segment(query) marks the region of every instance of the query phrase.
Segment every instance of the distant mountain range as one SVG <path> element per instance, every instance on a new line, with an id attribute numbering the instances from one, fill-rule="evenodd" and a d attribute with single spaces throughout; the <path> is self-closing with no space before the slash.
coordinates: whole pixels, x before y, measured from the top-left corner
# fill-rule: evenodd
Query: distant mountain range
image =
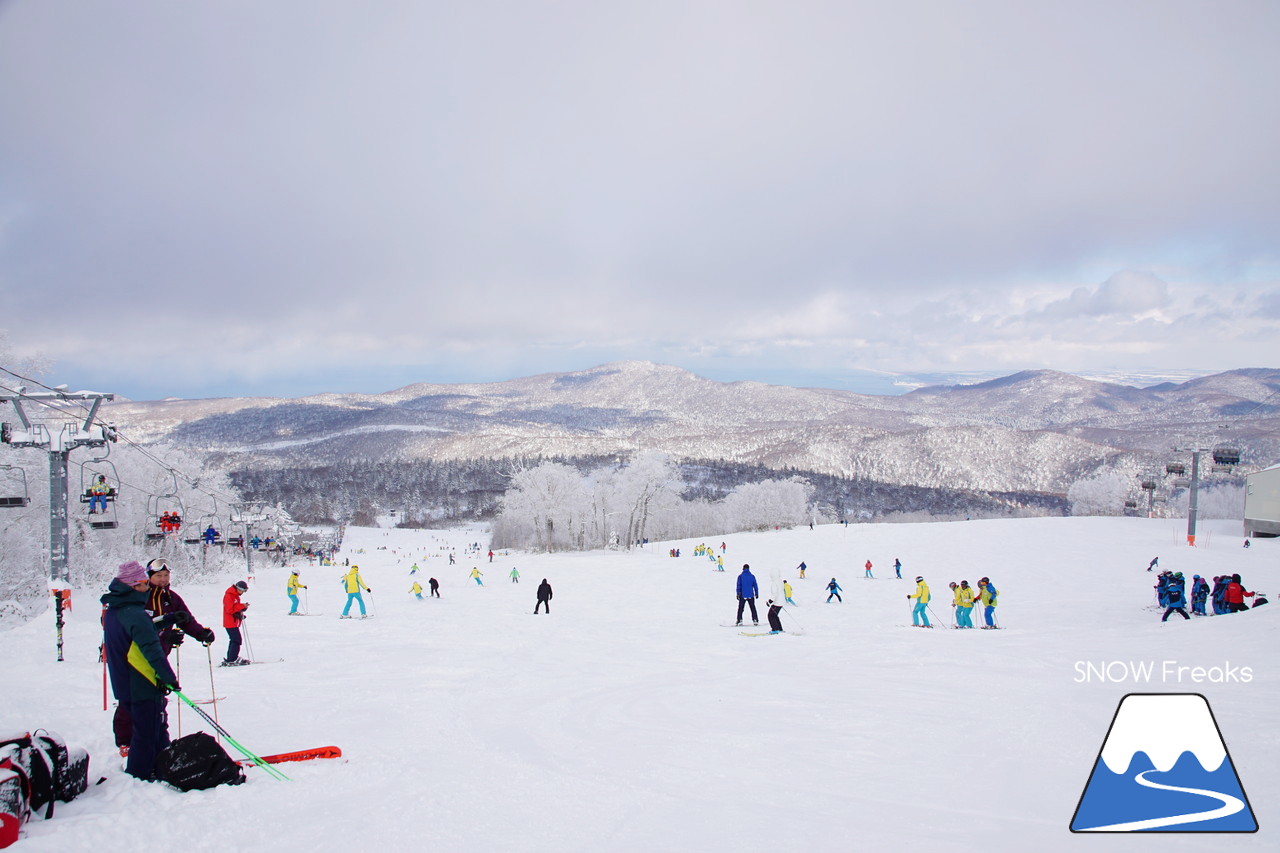
<path id="1" fill-rule="evenodd" d="M 781 470 L 796 469 L 888 483 L 937 488 L 1061 493 L 1074 481 L 1107 466 L 1136 474 L 1159 472 L 1173 447 L 1233 445 L 1241 449 L 1243 468 L 1266 466 L 1280 458 L 1280 369 L 1242 369 L 1144 388 L 1091 380 L 1049 370 L 1028 371 L 976 384 L 925 387 L 899 396 L 875 396 L 835 390 L 707 380 L 677 367 L 625 360 L 570 373 L 545 374 L 486 384 L 417 384 L 380 394 L 325 394 L 295 399 L 235 398 L 112 403 L 103 412 L 136 440 L 161 441 L 215 453 L 230 468 L 316 467 L 351 458 L 377 462 L 515 457 L 611 457 L 654 448 L 680 459 L 718 459 Z"/>

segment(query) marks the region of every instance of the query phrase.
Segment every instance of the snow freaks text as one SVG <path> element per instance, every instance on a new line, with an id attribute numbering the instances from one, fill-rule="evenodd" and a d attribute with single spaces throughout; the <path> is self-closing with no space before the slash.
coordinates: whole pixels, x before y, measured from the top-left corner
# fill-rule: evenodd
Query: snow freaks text
<path id="1" fill-rule="evenodd" d="M 1154 680 L 1165 684 L 1240 683 L 1250 683 L 1254 677 L 1252 667 L 1235 665 L 1225 660 L 1222 665 L 1204 666 L 1186 666 L 1172 660 L 1154 661 L 1076 661 L 1074 665 L 1075 674 L 1072 680 L 1076 683 L 1150 683 Z"/>

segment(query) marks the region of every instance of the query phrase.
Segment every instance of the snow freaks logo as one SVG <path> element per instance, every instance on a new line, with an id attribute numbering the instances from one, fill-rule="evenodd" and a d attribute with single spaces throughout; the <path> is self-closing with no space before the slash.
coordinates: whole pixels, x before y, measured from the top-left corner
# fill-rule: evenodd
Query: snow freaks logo
<path id="1" fill-rule="evenodd" d="M 1258 825 L 1206 698 L 1199 694 L 1128 694 L 1121 699 L 1070 825 L 1071 832 L 1257 832 Z"/>

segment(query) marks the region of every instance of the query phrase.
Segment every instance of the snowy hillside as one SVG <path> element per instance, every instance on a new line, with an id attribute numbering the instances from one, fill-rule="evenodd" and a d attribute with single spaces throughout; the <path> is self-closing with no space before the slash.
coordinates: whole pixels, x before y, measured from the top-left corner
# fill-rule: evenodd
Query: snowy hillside
<path id="1" fill-rule="evenodd" d="M 292 780 L 284 783 L 253 769 L 247 785 L 186 794 L 122 776 L 103 705 L 96 589 L 75 590 L 63 663 L 56 662 L 51 614 L 0 635 L 6 682 L 0 730 L 48 727 L 91 750 L 93 787 L 46 823 L 34 822 L 15 850 L 26 853 L 129 849 L 160 827 L 164 845 L 190 851 L 604 851 L 1097 850 L 1102 840 L 1067 830 L 1121 696 L 1131 692 L 1197 692 L 1206 695 L 1262 829 L 1254 835 L 1172 835 L 1160 839 L 1161 850 L 1277 849 L 1274 804 L 1280 796 L 1280 745 L 1273 716 L 1280 702 L 1274 650 L 1280 646 L 1280 603 L 1233 616 L 1158 621 L 1146 566 L 1157 555 L 1162 568 L 1209 575 L 1238 570 L 1249 588 L 1280 593 L 1280 541 L 1260 540 L 1242 550 L 1238 521 L 1202 524 L 1199 548 L 1185 546 L 1183 521 L 1085 518 L 821 527 L 725 536 L 725 574 L 692 553 L 696 542 L 656 543 L 642 553 L 500 554 L 493 562 L 463 553 L 469 541 L 487 550 L 485 531 L 349 530 L 342 555 L 359 564 L 372 590 L 370 620 L 341 620 L 340 567 L 301 567 L 311 616 L 288 617 L 284 568 L 261 571 L 250 586 L 249 642 L 261 666 L 213 670 L 221 725 L 260 755 L 336 743 L 345 759 L 280 766 Z M 951 625 L 947 581 L 988 576 L 1001 588 L 1000 631 L 906 628 L 916 573 L 928 579 L 938 622 Z M 744 561 L 754 567 L 765 597 L 782 578 L 792 582 L 798 606 L 783 611 L 786 635 L 745 637 L 733 626 L 735 576 Z M 201 587 L 172 579 L 202 622 L 217 627 L 221 593 L 238 575 Z M 211 695 L 205 649 L 190 642 L 180 648 L 182 685 L 194 699 Z M 408 593 L 414 561 L 442 584 L 442 599 L 419 601 Z M 1082 681 L 1085 661 L 1114 674 L 1151 664 L 1147 677 Z M 555 589 L 551 615 L 532 615 L 535 587 L 545 576 Z M 1152 840 L 1111 836 L 1108 850 L 1151 850 Z M 844 588 L 844 602 L 826 604 L 824 585 L 834 575 Z M 466 578 L 473 565 L 485 573 L 481 588 Z M 902 559 L 904 580 L 892 579 L 894 558 Z M 187 710 L 180 723 L 187 734 L 197 723 Z M 873 561 L 875 580 L 862 579 L 866 559 Z M 212 652 L 226 651 L 222 630 Z"/>
<path id="2" fill-rule="evenodd" d="M 1077 477 L 1121 456 L 1131 470 L 1157 467 L 1174 444 L 1228 439 L 1241 444 L 1246 464 L 1269 464 L 1280 451 L 1276 437 L 1280 407 L 1267 399 L 1280 388 L 1280 371 L 1244 370 L 1146 389 L 1089 380 L 1053 371 L 1031 371 L 975 385 L 924 388 L 902 396 L 877 396 L 822 389 L 802 389 L 751 382 L 721 383 L 673 367 L 645 362 L 617 362 L 577 372 L 541 375 L 490 384 L 412 385 L 382 394 L 328 394 L 294 400 L 239 400 L 122 402 L 106 407 L 107 415 L 131 434 L 229 454 L 226 465 L 252 468 L 311 465 L 338 458 L 465 460 L 485 457 L 627 455 L 637 450 L 660 450 L 680 459 L 720 459 L 926 487 L 1063 492 Z"/>

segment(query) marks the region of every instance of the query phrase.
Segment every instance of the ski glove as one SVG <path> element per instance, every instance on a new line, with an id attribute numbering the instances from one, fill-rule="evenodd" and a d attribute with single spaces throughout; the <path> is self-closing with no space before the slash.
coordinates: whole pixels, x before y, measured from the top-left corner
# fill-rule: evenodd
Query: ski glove
<path id="1" fill-rule="evenodd" d="M 207 646 L 211 645 L 216 639 L 216 634 L 212 629 L 206 628 L 204 634 L 199 638 L 202 643 Z"/>
<path id="2" fill-rule="evenodd" d="M 174 692 L 180 692 L 180 686 L 176 682 L 171 684 L 167 683 L 161 682 L 160 686 L 161 686 L 165 693 Z"/>
<path id="3" fill-rule="evenodd" d="M 367 592 L 372 592 L 371 588 L 366 587 L 365 590 Z"/>

